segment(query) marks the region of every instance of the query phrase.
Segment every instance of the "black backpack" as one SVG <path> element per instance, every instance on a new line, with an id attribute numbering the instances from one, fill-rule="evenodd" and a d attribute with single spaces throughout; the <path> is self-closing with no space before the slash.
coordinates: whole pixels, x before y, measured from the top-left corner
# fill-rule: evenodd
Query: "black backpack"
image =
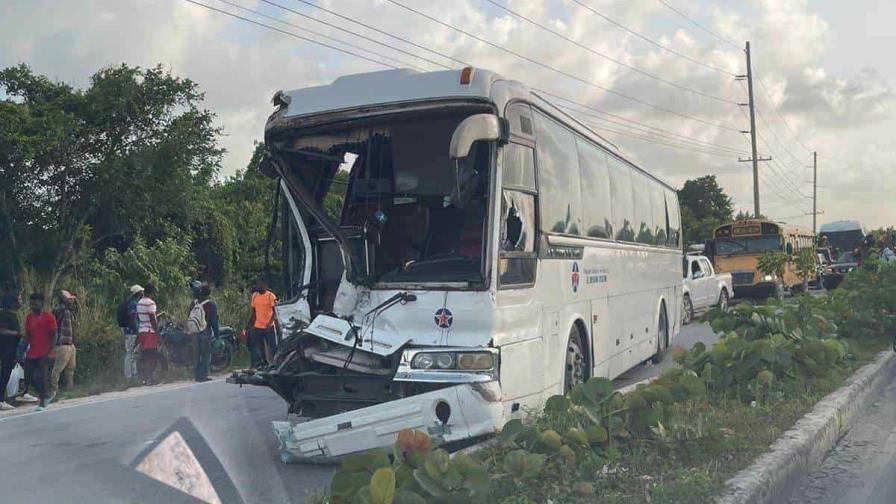
<path id="1" fill-rule="evenodd" d="M 131 324 L 129 310 L 129 304 L 127 300 L 118 305 L 116 309 L 116 315 L 117 323 L 120 328 L 127 328 L 131 327 Z"/>

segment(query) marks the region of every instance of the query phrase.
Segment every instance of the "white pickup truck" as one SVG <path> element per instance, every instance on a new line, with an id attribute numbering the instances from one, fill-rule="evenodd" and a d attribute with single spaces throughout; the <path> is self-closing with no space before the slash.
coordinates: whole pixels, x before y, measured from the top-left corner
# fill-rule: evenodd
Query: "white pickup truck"
<path id="1" fill-rule="evenodd" d="M 706 256 L 689 254 L 683 257 L 683 301 L 682 320 L 683 324 L 689 324 L 694 318 L 695 314 L 717 305 L 724 310 L 728 308 L 730 296 L 732 292 L 732 278 L 730 273 L 716 273 L 710 260 Z"/>

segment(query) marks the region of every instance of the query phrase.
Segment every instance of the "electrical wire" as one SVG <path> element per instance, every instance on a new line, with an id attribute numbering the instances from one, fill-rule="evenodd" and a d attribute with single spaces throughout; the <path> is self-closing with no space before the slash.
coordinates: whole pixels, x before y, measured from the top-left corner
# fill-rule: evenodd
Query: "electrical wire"
<path id="1" fill-rule="evenodd" d="M 391 57 L 345 41 L 331 37 L 322 33 L 288 22 L 273 16 L 268 15 L 259 11 L 251 9 L 227 0 L 216 0 L 220 2 L 257 16 L 277 22 L 303 31 L 324 39 L 337 43 L 343 44 L 354 49 L 366 52 L 386 60 L 422 71 L 428 71 L 425 68 L 400 60 Z M 289 9 L 267 0 L 260 0 L 266 3 L 288 10 Z M 416 56 L 411 53 L 406 53 L 412 56 Z"/>
<path id="2" fill-rule="evenodd" d="M 737 102 L 726 98 L 701 91 L 663 78 L 647 71 L 626 63 L 594 49 L 543 24 L 528 17 L 494 0 L 483 0 L 498 8 L 522 20 L 572 44 L 581 49 L 612 62 L 615 64 L 623 67 L 667 85 L 686 92 L 706 98 L 728 104 L 737 105 Z"/>
<path id="3" fill-rule="evenodd" d="M 261 27 L 267 28 L 292 37 L 343 53 L 380 65 L 396 69 L 397 67 L 388 63 L 376 60 L 360 54 L 306 37 L 284 30 L 272 26 L 220 9 L 199 2 L 195 0 L 183 0 L 189 3 L 217 12 L 221 14 L 248 22 Z"/>
<path id="4" fill-rule="evenodd" d="M 631 122 L 642 126 L 663 131 L 669 131 L 663 129 L 616 114 L 604 111 L 581 102 L 549 91 L 537 88 L 532 88 L 533 91 L 562 101 L 590 111 L 619 119 L 619 120 Z M 742 132 L 738 128 L 728 127 L 722 128 L 722 129 L 740 134 Z"/>
<path id="5" fill-rule="evenodd" d="M 794 130 L 790 126 L 779 110 L 779 105 L 775 103 L 775 101 L 766 87 L 763 81 L 754 68 L 753 74 L 760 88 L 768 98 L 771 104 L 773 109 L 792 136 L 796 143 L 797 143 L 808 152 L 813 152 L 813 150 L 805 145 L 799 138 Z"/>
<path id="6" fill-rule="evenodd" d="M 455 62 L 463 66 L 473 66 L 464 61 L 443 53 L 424 46 L 402 37 L 393 34 L 362 22 L 347 16 L 321 6 L 306 0 L 295 0 L 301 3 L 311 7 L 325 12 L 339 18 L 353 23 L 373 31 L 387 36 L 415 47 L 440 56 Z"/>
<path id="7" fill-rule="evenodd" d="M 655 135 L 661 137 L 667 137 L 673 140 L 694 144 L 694 146 L 712 148 L 729 152 L 731 156 L 738 155 L 747 155 L 750 153 L 745 150 L 719 144 L 708 142 L 684 135 L 653 127 L 639 125 L 602 117 L 600 115 L 580 110 L 577 108 L 566 105 L 557 104 L 557 106 L 569 112 L 593 118 L 596 120 L 631 129 L 637 132 Z"/>
<path id="8" fill-rule="evenodd" d="M 606 15 L 598 11 L 593 7 L 579 0 L 569 0 L 580 6 L 626 32 L 637 37 L 654 46 L 688 61 L 701 66 L 735 78 L 737 74 L 697 59 L 658 42 L 634 30 L 629 28 Z"/>
<path id="9" fill-rule="evenodd" d="M 690 17 L 681 11 L 672 6 L 664 0 L 656 0 L 670 10 L 677 14 L 705 32 L 722 42 L 738 50 L 744 50 L 739 45 L 719 35 Z"/>
<path id="10" fill-rule="evenodd" d="M 406 55 L 422 60 L 439 67 L 447 69 L 451 67 L 444 64 L 413 53 L 353 31 L 344 28 L 329 22 L 315 18 L 309 15 L 274 2 L 270 0 L 259 0 L 265 3 L 291 13 L 316 22 L 334 29 L 348 33 L 354 36 Z"/>
<path id="11" fill-rule="evenodd" d="M 687 114 L 675 111 L 620 92 L 588 80 L 503 46 L 485 39 L 465 30 L 406 5 L 396 0 L 385 0 L 396 6 L 443 26 L 518 58 L 545 69 L 567 77 L 571 79 L 641 105 L 666 113 L 716 127 L 726 128 L 726 126 L 718 124 Z"/>

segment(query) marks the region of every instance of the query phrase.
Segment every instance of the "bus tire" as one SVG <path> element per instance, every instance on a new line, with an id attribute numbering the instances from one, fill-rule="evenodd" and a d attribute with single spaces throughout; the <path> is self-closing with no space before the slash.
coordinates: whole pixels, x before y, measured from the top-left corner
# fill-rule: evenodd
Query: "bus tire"
<path id="1" fill-rule="evenodd" d="M 663 359 L 668 349 L 669 341 L 669 328 L 665 305 L 661 306 L 658 323 L 657 344 L 657 350 L 655 355 L 651 359 L 652 364 L 659 364 Z"/>
<path id="2" fill-rule="evenodd" d="M 694 310 L 692 301 L 689 294 L 685 294 L 683 297 L 682 308 L 682 325 L 688 325 L 693 321 L 694 317 Z"/>
<path id="3" fill-rule="evenodd" d="M 567 347 L 564 370 L 564 393 L 569 392 L 574 386 L 585 382 L 588 378 L 588 361 L 583 342 L 583 337 L 577 325 L 574 325 L 570 330 Z"/>

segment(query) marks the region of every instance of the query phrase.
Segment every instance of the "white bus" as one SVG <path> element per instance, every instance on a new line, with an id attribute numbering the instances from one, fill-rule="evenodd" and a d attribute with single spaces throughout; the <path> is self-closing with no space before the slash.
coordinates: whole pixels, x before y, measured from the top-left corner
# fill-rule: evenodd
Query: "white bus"
<path id="1" fill-rule="evenodd" d="M 275 422 L 284 460 L 331 458 L 374 447 L 390 446 L 401 429 L 420 429 L 442 444 L 487 435 L 591 376 L 614 377 L 647 360 L 661 357 L 680 328 L 682 301 L 680 215 L 675 190 L 628 160 L 595 133 L 522 84 L 479 68 L 425 73 L 400 70 L 345 76 L 328 85 L 277 93 L 264 136 L 268 154 L 260 169 L 278 180 L 282 189 L 285 299 L 276 309 L 284 340 L 270 368 L 233 375 L 231 382 L 270 386 L 290 404 L 290 412 L 312 419 L 303 423 Z M 322 204 L 339 170 L 348 171 L 348 182 L 339 218 L 328 217 Z"/>

